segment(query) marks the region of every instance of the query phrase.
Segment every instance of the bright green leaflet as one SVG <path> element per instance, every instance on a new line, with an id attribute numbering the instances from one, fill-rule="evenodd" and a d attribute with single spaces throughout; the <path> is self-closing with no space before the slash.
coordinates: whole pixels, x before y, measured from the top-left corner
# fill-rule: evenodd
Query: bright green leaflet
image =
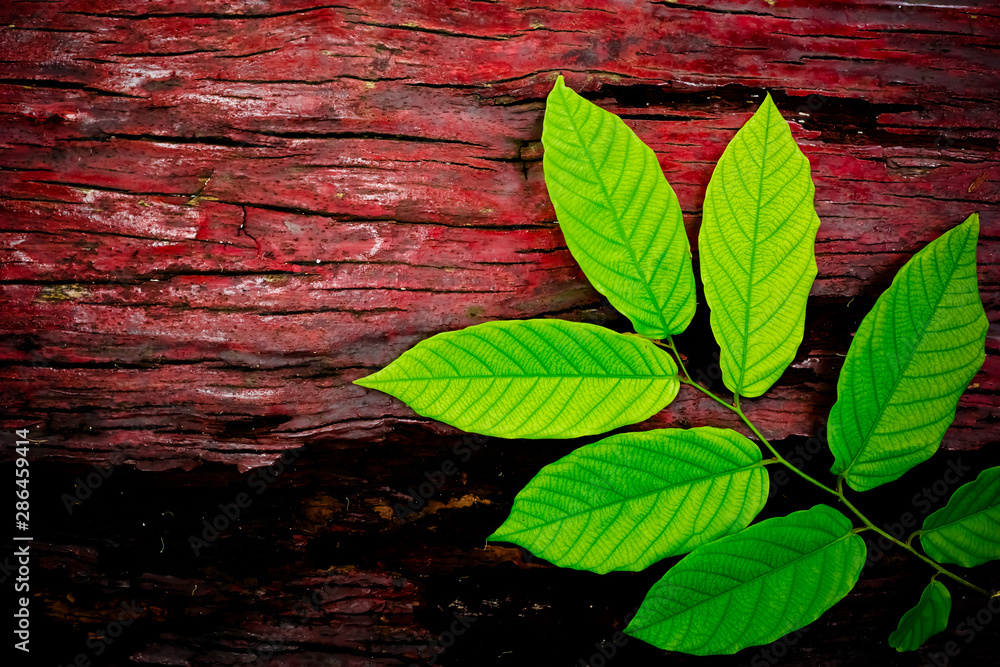
<path id="1" fill-rule="evenodd" d="M 977 286 L 976 253 L 979 225 L 976 214 L 926 246 L 907 262 L 861 324 L 850 347 L 838 381 L 838 399 L 829 416 L 829 443 L 836 460 L 831 472 L 844 476 L 850 486 L 861 492 L 896 479 L 935 452 L 955 415 L 957 401 L 984 360 L 987 322 Z"/>
<path id="2" fill-rule="evenodd" d="M 946 506 L 927 517 L 919 534 L 921 545 L 928 556 L 942 563 L 952 563 L 965 567 L 971 567 L 1000 558 L 1000 467 L 993 467 L 983 471 L 974 481 L 960 487 L 953 495 Z"/>
<path id="3" fill-rule="evenodd" d="M 653 586 L 626 632 L 659 647 L 699 655 L 726 654 L 773 641 L 814 621 L 855 585 L 867 553 L 858 531 L 872 530 L 919 557 L 938 571 L 915 607 L 906 612 L 888 641 L 899 650 L 913 650 L 947 625 L 951 595 L 935 577 L 945 576 L 983 595 L 987 592 L 939 564 L 976 565 L 1000 557 L 1000 468 L 990 469 L 962 488 L 905 543 L 885 533 L 849 501 L 840 482 L 862 491 L 893 480 L 932 454 L 954 417 L 958 398 L 983 361 L 987 324 L 976 282 L 976 248 L 980 223 L 976 214 L 913 256 L 863 321 L 846 358 L 828 428 L 837 488 L 825 486 L 783 458 L 744 413 L 739 399 L 764 394 L 789 366 L 803 337 L 806 300 L 817 271 L 813 244 L 819 226 L 809 165 L 769 95 L 726 148 L 708 186 L 700 236 L 702 273 L 725 384 L 735 395 L 731 405 L 684 374 L 684 380 L 736 414 L 775 457 L 764 462 L 756 445 L 734 431 L 707 427 L 620 434 L 583 447 L 543 469 L 516 497 L 509 517 L 489 539 L 517 543 L 560 566 L 594 571 L 640 570 L 661 559 L 690 552 Z M 677 199 L 661 172 L 655 155 L 621 120 L 570 91 L 560 76 L 548 97 L 543 131 L 545 180 L 568 246 L 594 286 L 631 320 L 639 336 L 558 320 L 494 322 L 425 339 L 377 374 L 355 381 L 402 399 L 418 413 L 469 431 L 510 438 L 572 437 L 596 434 L 645 419 L 673 401 L 681 382 L 674 361 L 649 338 L 679 354 L 670 337 L 688 327 L 696 308 L 691 256 Z M 841 501 L 866 525 L 856 529 L 844 515 L 825 504 L 748 527 L 768 498 L 767 463 L 782 464 Z M 928 559 L 910 544 L 918 535 Z"/>
<path id="4" fill-rule="evenodd" d="M 930 637 L 946 629 L 951 607 L 951 595 L 943 583 L 933 579 L 924 590 L 916 606 L 907 611 L 900 620 L 897 629 L 889 636 L 888 643 L 899 652 L 916 650 Z"/>
<path id="5" fill-rule="evenodd" d="M 851 522 L 839 512 L 823 504 L 812 508 L 764 521 L 745 530 L 697 548 L 672 568 L 651 589 L 625 632 L 660 648 L 701 655 L 730 654 L 750 646 L 769 643 L 816 620 L 821 614 L 845 596 L 856 583 L 867 554 L 863 539 L 852 532 Z"/>
<path id="6" fill-rule="evenodd" d="M 695 313 L 695 285 L 689 246 L 677 197 L 665 178 L 654 153 L 619 118 L 584 99 L 565 86 L 561 75 L 547 98 L 542 137 L 545 182 L 568 247 L 595 288 L 632 321 L 635 331 L 649 338 L 659 339 L 684 331 Z"/>
<path id="7" fill-rule="evenodd" d="M 645 419 L 665 407 L 678 394 L 679 382 L 674 361 L 651 342 L 632 335 L 620 334 L 594 325 L 550 319 L 492 322 L 440 334 L 417 344 L 384 369 L 354 383 L 391 394 L 407 403 L 418 413 L 471 432 L 508 438 L 565 438 L 596 434 Z"/>
<path id="8" fill-rule="evenodd" d="M 604 573 L 614 570 L 638 571 L 666 557 L 682 554 L 717 538 L 744 529 L 762 509 L 768 497 L 768 480 L 758 445 L 730 429 L 703 427 L 692 429 L 665 429 L 615 435 L 581 448 L 545 468 L 517 495 L 509 519 L 488 539 L 516 543 L 559 566 Z"/>
<path id="9" fill-rule="evenodd" d="M 725 387 L 741 397 L 755 397 L 764 393 L 789 366 L 803 338 L 806 301 L 817 272 L 813 246 L 820 221 L 813 207 L 814 187 L 807 158 L 799 150 L 786 123 L 768 94 L 758 110 L 730 142 L 716 166 L 706 193 L 699 246 L 706 300 L 711 310 L 711 327 L 721 350 L 720 364 Z"/>

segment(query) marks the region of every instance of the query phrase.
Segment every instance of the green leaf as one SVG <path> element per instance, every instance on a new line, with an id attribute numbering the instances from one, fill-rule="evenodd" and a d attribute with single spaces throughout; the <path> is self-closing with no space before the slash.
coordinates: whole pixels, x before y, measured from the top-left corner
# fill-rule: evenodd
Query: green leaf
<path id="1" fill-rule="evenodd" d="M 957 489 L 945 507 L 931 514 L 926 518 L 919 534 L 922 546 L 927 555 L 941 563 L 953 563 L 967 568 L 1000 558 L 1000 467 L 993 467 L 985 470 L 973 481 Z"/>
<path id="2" fill-rule="evenodd" d="M 946 629 L 951 608 L 951 596 L 946 587 L 939 581 L 933 579 L 924 590 L 916 606 L 907 611 L 900 620 L 897 629 L 889 637 L 889 644 L 900 652 L 917 650 L 928 638 Z"/>
<path id="3" fill-rule="evenodd" d="M 676 396 L 679 386 L 676 366 L 670 356 L 650 342 L 634 335 L 619 334 L 595 325 L 548 319 L 492 322 L 438 335 L 417 344 L 384 369 L 354 383 L 389 393 L 410 405 L 418 414 L 445 422 L 463 430 L 507 438 L 567 438 L 600 433 L 645 419 L 665 407 Z"/>
<path id="4" fill-rule="evenodd" d="M 817 271 L 813 248 L 819 221 L 813 206 L 814 187 L 807 158 L 799 150 L 785 121 L 768 95 L 752 118 L 743 127 L 726 148 L 715 169 L 707 189 L 699 241 L 702 280 L 711 314 L 711 327 L 721 350 L 720 363 L 725 386 L 738 396 L 753 397 L 763 394 L 789 366 L 803 337 L 806 301 Z"/>
<path id="5" fill-rule="evenodd" d="M 698 548 L 668 571 L 650 591 L 625 632 L 663 649 L 702 655 L 730 654 L 750 646 L 768 643 L 810 623 L 845 596 L 856 583 L 867 554 L 863 539 L 853 533 L 851 522 L 839 512 L 824 504 L 763 522 Z"/>
<path id="6" fill-rule="evenodd" d="M 687 430 L 669 429 L 615 435 L 580 448 L 542 470 L 516 497 L 510 516 L 488 540 L 514 542 L 556 565 L 602 573 L 617 570 L 638 571 L 666 557 L 685 553 L 698 546 L 746 527 L 764 506 L 768 496 L 768 480 L 758 445 L 733 430 L 704 427 Z"/>
<path id="7" fill-rule="evenodd" d="M 655 155 L 619 118 L 584 99 L 565 86 L 561 75 L 547 98 L 542 137 L 545 181 L 569 249 L 594 287 L 631 320 L 637 333 L 657 339 L 681 332 L 688 326 L 695 312 L 695 286 L 690 250 L 678 200 L 663 174 Z"/>
<path id="8" fill-rule="evenodd" d="M 850 487 L 862 492 L 896 479 L 935 452 L 955 415 L 958 399 L 984 361 L 987 321 L 979 294 L 976 275 L 976 249 L 979 227 L 978 216 L 974 214 L 961 224 L 929 244 L 907 262 L 861 324 L 850 347 L 838 381 L 838 400 L 830 412 L 829 443 L 836 460 L 831 472 L 844 476 Z"/>

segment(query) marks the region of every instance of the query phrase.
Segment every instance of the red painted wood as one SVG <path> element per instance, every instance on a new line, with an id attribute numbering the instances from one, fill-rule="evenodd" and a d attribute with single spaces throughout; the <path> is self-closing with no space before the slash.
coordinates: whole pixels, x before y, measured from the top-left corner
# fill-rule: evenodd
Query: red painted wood
<path id="1" fill-rule="evenodd" d="M 914 250 L 976 209 L 982 212 L 981 281 L 991 316 L 997 310 L 997 112 L 994 41 L 1000 16 L 996 10 L 893 8 L 887 5 L 739 9 L 738 5 L 650 4 L 614 10 L 479 3 L 362 3 L 351 9 L 314 3 L 280 3 L 249 9 L 237 3 L 65 3 L 35 3 L 27 13 L 7 14 L 0 52 L 6 64 L 0 99 L 7 126 L 2 158 L 4 263 L 6 399 L 20 419 L 45 424 L 51 454 L 120 450 L 142 467 L 227 459 L 247 468 L 267 461 L 266 453 L 329 437 L 379 438 L 393 417 L 413 418 L 402 405 L 348 384 L 430 334 L 489 319 L 532 316 L 607 317 L 611 312 L 586 285 L 562 243 L 542 181 L 538 137 L 543 98 L 557 71 L 628 121 L 655 150 L 680 197 L 693 239 L 706 180 L 721 150 L 760 97 L 727 84 L 772 89 L 814 166 L 821 226 L 816 297 L 871 295 Z M 826 412 L 843 343 L 817 344 L 796 363 L 816 376 L 778 389 L 761 402 L 758 415 L 773 435 L 809 434 Z M 279 415 L 287 420 L 237 453 L 217 442 L 228 421 Z M 995 412 L 996 400 L 964 399 L 958 422 L 969 426 L 947 446 L 973 446 L 982 436 L 974 424 Z M 712 409 L 684 398 L 653 423 L 717 419 Z"/>
<path id="2" fill-rule="evenodd" d="M 628 121 L 658 153 L 686 211 L 693 240 L 705 184 L 723 147 L 768 86 L 778 98 L 814 168 L 820 217 L 818 298 L 873 296 L 913 251 L 976 209 L 982 212 L 981 281 L 991 316 L 997 310 L 997 112 L 994 44 L 1000 14 L 993 9 L 898 9 L 885 5 L 740 9 L 735 5 L 650 4 L 614 10 L 480 3 L 361 4 L 350 9 L 313 3 L 270 3 L 264 9 L 224 3 L 67 3 L 33 4 L 30 12 L 3 16 L 1 108 L 7 122 L 2 157 L 4 260 L 6 399 L 21 419 L 45 424 L 51 455 L 120 451 L 141 466 L 187 465 L 198 460 L 227 460 L 248 468 L 269 460 L 265 453 L 333 437 L 378 438 L 395 418 L 413 420 L 407 408 L 348 384 L 430 334 L 490 319 L 550 315 L 601 320 L 612 314 L 585 282 L 562 243 L 543 184 L 538 138 L 543 98 L 557 71 Z M 846 340 L 818 341 L 796 363 L 809 372 L 759 402 L 758 417 L 775 437 L 812 433 L 825 414 Z M 983 438 L 975 424 L 994 415 L 996 400 L 967 396 L 947 447 L 970 447 Z M 278 415 L 286 421 L 235 450 L 218 442 L 227 422 Z M 720 417 L 702 403 L 684 399 L 652 423 L 701 422 Z"/>

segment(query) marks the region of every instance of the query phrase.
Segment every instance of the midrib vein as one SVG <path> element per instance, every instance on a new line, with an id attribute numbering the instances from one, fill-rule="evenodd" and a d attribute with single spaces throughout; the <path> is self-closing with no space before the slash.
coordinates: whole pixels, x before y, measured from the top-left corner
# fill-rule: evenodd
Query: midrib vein
<path id="1" fill-rule="evenodd" d="M 657 375 L 653 374 L 643 375 L 597 374 L 584 374 L 515 374 L 464 375 L 396 378 L 375 380 L 376 383 L 410 382 L 417 381 L 449 381 L 473 379 L 519 379 L 523 380 L 542 379 L 570 379 L 575 378 L 612 380 L 631 379 L 650 379 L 675 380 L 677 375 Z"/>
<path id="2" fill-rule="evenodd" d="M 742 358 L 740 368 L 740 378 L 737 384 L 737 393 L 741 394 L 744 389 L 744 382 L 746 374 L 750 332 L 749 328 L 751 304 L 753 303 L 754 271 L 761 206 L 761 201 L 767 156 L 767 145 L 769 134 L 771 118 L 771 107 L 767 107 L 767 115 L 763 143 L 763 147 L 756 209 L 753 232 L 753 241 L 751 245 L 750 261 L 748 269 L 748 282 L 745 315 Z"/>
<path id="3" fill-rule="evenodd" d="M 885 401 L 880 407 L 857 451 L 841 475 L 846 477 L 868 445 L 886 410 L 892 401 L 893 396 L 906 373 L 935 316 L 961 262 L 959 258 L 954 264 L 947 278 L 943 283 L 943 287 L 936 301 L 931 315 L 924 324 L 917 339 L 911 347 L 904 364 L 900 364 L 900 371 L 894 381 Z M 962 247 L 963 252 L 968 240 L 968 236 L 963 240 Z"/>
<path id="4" fill-rule="evenodd" d="M 657 488 L 634 495 L 623 496 L 618 499 L 598 505 L 591 506 L 586 509 L 563 515 L 556 519 L 533 524 L 528 527 L 505 534 L 515 534 L 535 529 L 610 507 L 654 495 L 668 492 L 685 487 L 693 487 L 726 476 L 734 476 L 743 472 L 749 472 L 756 468 L 763 468 L 763 462 L 760 461 L 737 468 L 690 479 L 683 482 Z M 560 495 L 569 495 L 558 492 L 554 492 Z M 578 499 L 577 495 L 568 497 Z M 546 491 L 553 492 L 547 488 Z M 682 503 L 688 500 L 685 498 Z"/>
<path id="5" fill-rule="evenodd" d="M 730 594 L 742 587 L 759 579 L 770 576 L 801 561 L 811 558 L 836 545 L 845 539 L 851 537 L 853 533 L 849 532 L 833 541 L 813 551 L 804 554 L 777 567 L 738 583 L 734 586 L 717 595 L 712 595 L 692 605 L 685 607 L 673 615 L 664 617 L 643 627 L 650 627 L 661 624 L 678 616 L 685 614 L 691 610 L 715 600 L 719 597 Z"/>
<path id="6" fill-rule="evenodd" d="M 567 116 L 580 145 L 586 147 L 583 151 L 601 189 L 622 240 L 622 244 L 626 247 L 633 264 L 639 274 L 641 281 L 650 300 L 656 310 L 656 314 L 662 327 L 665 331 L 668 323 L 658 307 L 658 302 L 626 234 L 622 225 L 619 213 L 607 190 L 603 180 L 584 139 L 572 113 L 567 112 Z M 563 93 L 563 105 L 569 112 L 569 106 L 566 102 L 566 97 Z M 640 155 L 644 158 L 646 157 L 640 147 Z M 598 114 L 604 111 L 598 108 Z M 614 128 L 614 119 L 612 119 L 612 128 Z M 626 143 L 630 137 L 626 134 Z M 626 125 L 626 130 L 631 131 Z M 653 190 L 657 187 L 654 183 Z"/>

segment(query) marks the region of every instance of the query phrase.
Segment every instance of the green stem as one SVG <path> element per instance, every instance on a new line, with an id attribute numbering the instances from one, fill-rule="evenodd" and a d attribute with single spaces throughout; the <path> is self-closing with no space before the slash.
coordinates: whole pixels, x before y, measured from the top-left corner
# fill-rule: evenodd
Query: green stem
<path id="1" fill-rule="evenodd" d="M 745 414 L 738 405 L 727 403 L 707 389 L 692 381 L 688 375 L 680 381 L 701 391 L 720 404 L 737 414 L 744 423 L 767 448 L 778 461 L 803 478 L 819 488 L 837 497 L 837 491 L 821 483 L 799 469 L 786 460 L 760 432 Z"/>
<path id="2" fill-rule="evenodd" d="M 807 481 L 819 488 L 835 496 L 839 496 L 838 492 L 831 488 L 823 484 L 799 469 L 788 461 L 778 453 L 776 449 L 763 435 L 745 414 L 738 405 L 734 405 L 734 410 L 745 424 L 772 453 L 781 463 Z"/>
<path id="3" fill-rule="evenodd" d="M 680 354 L 677 349 L 673 340 L 672 335 L 668 335 L 665 347 L 671 350 L 678 363 L 678 365 L 684 377 L 690 379 Z"/>
<path id="4" fill-rule="evenodd" d="M 843 494 L 842 485 L 843 477 L 838 477 L 838 491 L 841 501 L 872 530 L 907 550 L 925 562 L 936 570 L 938 574 L 943 574 L 979 593 L 989 598 L 989 593 L 982 588 L 978 587 L 961 577 L 951 572 L 932 559 L 918 552 L 908 542 L 903 542 L 877 527 L 854 506 Z"/>
<path id="5" fill-rule="evenodd" d="M 942 574 L 989 598 L 989 593 L 948 570 L 932 559 L 918 552 L 910 543 L 916 533 L 905 542 L 901 541 L 879 528 L 873 523 L 847 499 L 843 491 L 843 477 L 838 477 L 836 490 L 823 484 L 799 469 L 784 458 L 759 430 L 740 408 L 738 395 L 734 395 L 734 403 L 730 404 L 699 384 L 693 381 L 685 369 L 672 339 L 668 338 L 667 346 L 677 359 L 682 375 L 680 382 L 693 387 L 736 414 L 758 439 L 772 453 L 776 460 L 801 477 L 815 486 L 834 496 L 864 523 L 866 527 L 855 529 L 855 533 L 867 530 L 872 530 L 915 555 L 936 570 L 938 574 Z"/>

